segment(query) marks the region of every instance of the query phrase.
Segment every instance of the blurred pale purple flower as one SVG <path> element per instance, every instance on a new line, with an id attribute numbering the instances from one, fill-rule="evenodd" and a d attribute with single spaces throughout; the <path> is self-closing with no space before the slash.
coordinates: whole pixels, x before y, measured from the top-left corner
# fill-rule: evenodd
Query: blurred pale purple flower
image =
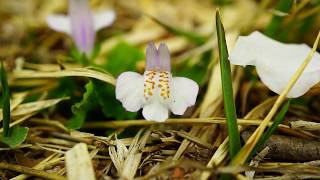
<path id="1" fill-rule="evenodd" d="M 71 35 L 79 51 L 80 51 L 86 54 L 90 54 L 94 46 L 95 36 L 95 32 L 103 28 L 111 25 L 115 19 L 115 12 L 111 10 L 102 11 L 94 14 L 89 7 L 88 0 L 69 0 L 69 17 L 61 14 L 49 15 L 46 20 L 49 27 L 56 31 L 64 33 Z"/>
<path id="2" fill-rule="evenodd" d="M 170 110 L 177 115 L 183 115 L 187 108 L 195 104 L 199 88 L 196 82 L 187 78 L 181 77 L 172 77 L 170 70 L 171 69 L 170 60 L 170 52 L 165 44 L 161 43 L 158 50 L 153 43 L 149 43 L 146 52 L 146 70 L 143 75 L 133 72 L 124 72 L 118 77 L 116 85 L 116 98 L 123 103 L 122 104 L 127 111 L 135 112 L 142 108 L 143 108 L 142 113 L 145 119 L 161 122 L 168 119 L 169 111 Z"/>
<path id="3" fill-rule="evenodd" d="M 278 94 L 282 92 L 287 85 L 290 79 L 298 68 L 303 62 L 311 50 L 312 49 L 305 44 L 285 44 L 272 39 L 257 31 L 247 36 L 241 36 L 237 41 L 230 55 L 229 59 L 232 64 L 245 66 L 248 65 L 254 65 L 261 80 L 267 87 Z M 320 82 L 320 53 L 315 53 L 312 59 L 287 96 L 288 97 L 292 98 L 301 96 L 307 92 L 311 87 Z"/>

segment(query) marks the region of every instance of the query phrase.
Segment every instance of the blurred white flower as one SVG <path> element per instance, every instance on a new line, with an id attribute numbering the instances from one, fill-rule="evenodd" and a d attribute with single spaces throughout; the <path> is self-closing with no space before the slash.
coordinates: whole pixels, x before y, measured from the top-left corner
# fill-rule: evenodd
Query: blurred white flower
<path id="1" fill-rule="evenodd" d="M 282 92 L 295 72 L 303 62 L 311 50 L 312 49 L 305 44 L 285 44 L 272 39 L 257 31 L 247 36 L 240 36 L 230 54 L 229 59 L 232 64 L 245 66 L 248 65 L 252 65 L 256 66 L 256 70 L 262 82 L 270 89 L 278 94 Z M 320 81 L 320 54 L 316 52 L 301 76 L 300 77 L 287 96 L 287 97 L 292 98 L 299 97 L 306 93 L 309 89 Z"/>
<path id="2" fill-rule="evenodd" d="M 102 28 L 107 27 L 111 25 L 115 19 L 115 12 L 111 10 L 102 11 L 94 14 L 89 7 L 88 0 L 69 0 L 69 15 L 67 16 L 61 14 L 49 15 L 46 20 L 49 27 L 54 30 L 60 32 L 70 35 L 73 39 L 79 51 L 86 54 L 90 54 L 94 46 L 95 37 L 95 33 Z"/>
<path id="3" fill-rule="evenodd" d="M 157 50 L 153 43 L 149 43 L 146 52 L 146 70 L 143 75 L 133 72 L 124 72 L 118 77 L 116 85 L 116 98 L 123 103 L 122 104 L 127 111 L 135 112 L 142 108 L 143 108 L 142 113 L 145 119 L 161 122 L 168 119 L 169 111 L 170 110 L 177 115 L 183 115 L 187 108 L 195 104 L 199 88 L 196 82 L 187 78 L 181 77 L 172 77 L 170 70 L 171 69 L 170 60 L 170 52 L 165 44 L 161 43 Z"/>

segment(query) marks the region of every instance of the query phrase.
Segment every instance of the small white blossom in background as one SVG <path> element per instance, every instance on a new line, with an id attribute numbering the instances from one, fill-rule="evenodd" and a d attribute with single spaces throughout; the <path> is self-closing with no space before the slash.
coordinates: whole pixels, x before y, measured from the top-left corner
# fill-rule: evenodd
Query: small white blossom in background
<path id="1" fill-rule="evenodd" d="M 256 66 L 256 70 L 262 82 L 270 89 L 278 94 L 280 94 L 285 88 L 295 72 L 304 61 L 311 49 L 305 44 L 285 44 L 272 39 L 256 31 L 247 36 L 240 36 L 231 52 L 229 59 L 232 64 L 245 66 L 248 65 L 252 65 Z M 296 83 L 290 91 L 287 97 L 292 98 L 299 97 L 306 93 L 309 89 L 320 81 L 320 54 L 316 52 L 310 62 Z"/>
<path id="2" fill-rule="evenodd" d="M 87 56 L 91 53 L 94 46 L 96 32 L 105 27 L 109 26 L 114 22 L 115 18 L 115 12 L 111 10 L 102 11 L 94 14 L 89 7 L 88 0 L 69 0 L 69 14 L 68 16 L 60 14 L 49 15 L 46 20 L 49 27 L 54 30 L 60 32 L 70 35 L 73 39 L 79 51 L 85 53 Z"/>
<path id="3" fill-rule="evenodd" d="M 172 77 L 171 73 L 170 52 L 165 44 L 161 43 L 158 50 L 153 43 L 149 43 L 146 52 L 146 69 L 143 75 L 133 72 L 123 72 L 118 78 L 116 84 L 116 98 L 121 101 L 124 108 L 128 111 L 135 112 L 142 108 L 143 108 L 142 114 L 145 119 L 162 122 L 168 119 L 169 114 L 169 110 L 177 115 L 183 115 L 187 108 L 195 104 L 199 88 L 196 82 L 187 78 L 181 77 Z"/>

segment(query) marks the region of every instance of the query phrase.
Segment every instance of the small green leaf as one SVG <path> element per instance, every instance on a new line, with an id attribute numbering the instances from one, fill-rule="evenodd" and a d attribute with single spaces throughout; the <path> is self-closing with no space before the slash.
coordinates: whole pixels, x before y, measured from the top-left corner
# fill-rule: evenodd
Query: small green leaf
<path id="1" fill-rule="evenodd" d="M 93 62 L 95 58 L 99 55 L 101 48 L 101 43 L 96 43 L 93 49 L 90 58 L 89 56 L 90 62 Z"/>
<path id="2" fill-rule="evenodd" d="M 116 99 L 115 95 L 115 91 L 114 87 L 110 86 L 110 85 L 100 81 L 96 80 L 92 80 L 94 87 L 95 98 L 102 108 L 103 114 L 107 117 L 112 117 L 112 118 L 125 120 L 126 119 L 132 119 L 136 117 L 138 113 L 134 112 L 129 112 L 127 111 L 123 108 L 121 103 Z"/>
<path id="3" fill-rule="evenodd" d="M 283 106 L 280 111 L 275 118 L 275 119 L 271 127 L 268 128 L 266 132 L 262 135 L 248 157 L 248 161 L 249 160 L 257 153 L 257 151 L 261 149 L 261 148 L 267 141 L 277 128 L 278 128 L 279 124 L 281 124 L 284 119 L 287 112 L 289 108 L 290 102 L 290 100 L 288 100 Z"/>
<path id="4" fill-rule="evenodd" d="M 100 80 L 91 79 L 91 81 L 85 85 L 86 92 L 84 93 L 81 101 L 73 105 L 72 108 L 73 117 L 68 121 L 67 126 L 70 129 L 80 129 L 85 121 L 88 114 L 101 107 L 103 113 L 107 118 L 120 119 L 131 119 L 136 117 L 137 113 L 133 112 L 129 112 L 124 109 L 119 101 L 115 97 L 115 91 L 113 86 L 104 82 L 98 81 Z"/>
<path id="5" fill-rule="evenodd" d="M 75 48 L 71 48 L 70 52 L 70 56 L 74 59 L 80 63 L 84 65 L 88 65 L 90 64 L 90 60 L 85 53 L 77 51 L 79 50 Z"/>
<path id="6" fill-rule="evenodd" d="M 199 45 L 203 44 L 206 40 L 206 38 L 192 32 L 185 31 L 175 27 L 173 27 L 151 16 L 149 16 L 151 19 L 163 27 L 168 31 L 172 33 L 173 34 L 185 37 L 191 41 L 192 42 Z"/>
<path id="7" fill-rule="evenodd" d="M 51 98 L 71 97 L 75 97 L 77 92 L 80 88 L 76 81 L 73 79 L 69 77 L 64 77 L 60 79 L 59 78 L 59 82 L 58 86 L 54 90 L 50 91 L 48 96 Z"/>
<path id="8" fill-rule="evenodd" d="M 224 30 L 223 25 L 221 21 L 219 11 L 217 11 L 216 14 L 216 27 L 217 31 L 218 43 L 220 62 L 222 87 L 224 103 L 224 107 L 225 113 L 227 120 L 227 124 L 229 139 L 229 144 L 230 150 L 229 148 L 231 158 L 233 158 L 237 153 L 240 149 L 240 136 L 238 130 L 236 112 L 234 100 L 233 95 L 232 81 L 231 74 L 230 63 L 228 59 L 228 52 L 226 43 Z"/>
<path id="9" fill-rule="evenodd" d="M 1 77 L 2 95 L 2 99 L 3 117 L 3 121 L 4 137 L 7 137 L 9 133 L 9 126 L 11 117 L 10 112 L 10 91 L 8 85 L 6 72 L 3 63 L 3 61 L 1 61 Z"/>
<path id="10" fill-rule="evenodd" d="M 85 120 L 87 115 L 87 111 L 81 110 L 83 111 L 77 111 L 68 122 L 66 127 L 70 129 L 80 129 L 82 126 Z"/>
<path id="11" fill-rule="evenodd" d="M 11 147 L 9 148 L 14 148 L 24 142 L 27 136 L 28 132 L 28 128 L 26 127 L 15 126 L 11 128 L 10 128 L 9 132 L 8 137 L 4 137 L 1 133 L 1 141 L 9 146 Z"/>
<path id="12" fill-rule="evenodd" d="M 139 60 L 143 60 L 144 58 L 144 53 L 139 49 L 129 44 L 124 42 L 121 42 L 115 46 L 108 54 L 107 59 L 107 63 L 103 66 L 105 70 L 106 70 L 115 76 L 117 76 L 121 73 L 125 71 L 131 70 L 134 71 L 136 70 L 136 65 Z"/>
<path id="13" fill-rule="evenodd" d="M 94 89 L 93 84 L 91 81 L 85 85 L 86 92 L 83 95 L 83 97 L 81 101 L 77 103 L 72 106 L 72 111 L 74 115 L 68 122 L 67 125 L 68 128 L 73 129 L 80 129 L 84 122 L 88 111 L 91 110 L 94 105 L 95 101 L 96 102 L 94 98 Z"/>

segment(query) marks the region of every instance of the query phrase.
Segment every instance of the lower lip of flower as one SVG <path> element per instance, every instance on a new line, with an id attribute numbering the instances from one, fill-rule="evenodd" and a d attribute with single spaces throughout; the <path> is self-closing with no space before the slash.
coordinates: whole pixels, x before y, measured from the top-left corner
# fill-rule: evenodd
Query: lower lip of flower
<path id="1" fill-rule="evenodd" d="M 154 97 L 160 97 L 161 100 L 166 101 L 170 99 L 170 88 L 171 76 L 170 72 L 164 71 L 160 71 L 162 72 L 151 70 L 149 70 L 144 73 L 144 96 L 145 100 L 149 100 Z"/>

